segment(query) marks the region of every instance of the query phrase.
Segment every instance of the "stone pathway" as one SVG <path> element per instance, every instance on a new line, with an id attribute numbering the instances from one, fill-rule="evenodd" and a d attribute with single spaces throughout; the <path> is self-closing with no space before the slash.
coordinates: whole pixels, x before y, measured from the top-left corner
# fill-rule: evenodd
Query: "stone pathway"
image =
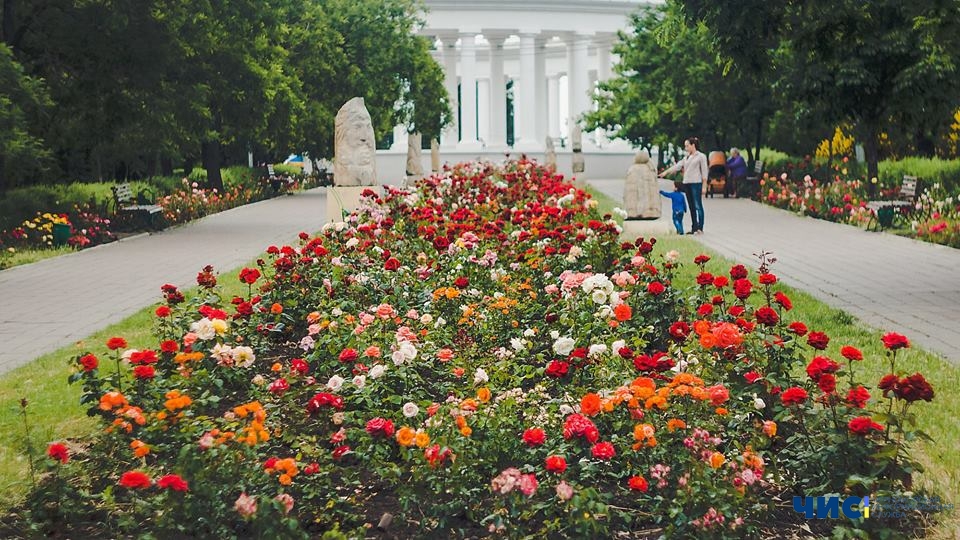
<path id="1" fill-rule="evenodd" d="M 785 283 L 805 291 L 832 306 L 845 310 L 870 325 L 885 331 L 899 332 L 931 351 L 941 354 L 952 363 L 960 365 L 960 250 L 899 237 L 891 234 L 870 232 L 854 227 L 799 216 L 748 200 L 720 198 L 704 199 L 704 234 L 691 237 L 724 256 L 755 268 L 758 261 L 754 254 L 769 251 L 778 260 L 772 269 Z M 590 180 L 590 184 L 616 200 L 622 200 L 623 180 Z M 689 214 L 684 225 L 689 230 Z"/>
<path id="2" fill-rule="evenodd" d="M 157 233 L 139 236 L 0 272 L 0 374 L 30 362 L 39 356 L 70 344 L 123 319 L 160 299 L 160 286 L 168 282 L 182 288 L 195 285 L 197 272 L 209 263 L 220 273 L 250 262 L 272 244 L 280 245 L 296 241 L 299 231 L 317 232 L 326 220 L 326 188 L 317 188 L 240 207 Z"/>

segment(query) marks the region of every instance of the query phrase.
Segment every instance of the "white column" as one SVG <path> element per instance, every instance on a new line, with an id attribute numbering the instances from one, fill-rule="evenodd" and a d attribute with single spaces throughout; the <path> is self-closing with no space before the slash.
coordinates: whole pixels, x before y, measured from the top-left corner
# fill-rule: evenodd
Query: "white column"
<path id="1" fill-rule="evenodd" d="M 514 148 L 521 151 L 529 151 L 537 149 L 541 145 L 535 140 L 536 122 L 536 104 L 535 63 L 536 46 L 535 33 L 524 32 L 520 34 L 520 47 L 518 52 L 520 60 L 520 66 L 519 81 L 515 79 L 515 84 L 519 82 L 518 100 L 515 100 L 515 108 L 514 123 L 515 139 Z"/>
<path id="2" fill-rule="evenodd" d="M 506 96 L 503 57 L 503 46 L 504 38 L 491 36 L 487 37 L 490 47 L 490 137 L 487 143 L 487 148 L 500 150 L 506 148 Z"/>
<path id="3" fill-rule="evenodd" d="M 548 134 L 552 137 L 556 138 L 561 136 L 560 114 L 559 101 L 559 74 L 551 76 L 547 79 L 547 104 Z"/>
<path id="4" fill-rule="evenodd" d="M 581 34 L 573 33 L 567 37 L 568 62 L 569 106 L 567 130 L 571 127 L 588 108 L 588 87 L 587 54 L 588 41 L 587 37 Z"/>
<path id="5" fill-rule="evenodd" d="M 400 124 L 393 127 L 393 142 L 389 150 L 407 152 L 408 146 L 408 134 L 406 126 L 402 124 Z"/>
<path id="6" fill-rule="evenodd" d="M 491 121 L 491 115 L 490 98 L 491 94 L 490 89 L 490 80 L 486 78 L 479 78 L 477 81 L 477 127 L 478 139 L 485 148 L 490 138 Z"/>
<path id="7" fill-rule="evenodd" d="M 548 104 L 545 65 L 546 59 L 546 53 L 545 48 L 546 40 L 543 38 L 538 38 L 535 43 L 534 67 L 535 108 L 535 127 L 534 140 L 542 147 L 545 142 L 545 138 L 547 134 L 547 108 Z"/>
<path id="8" fill-rule="evenodd" d="M 612 74 L 611 54 L 613 35 L 602 33 L 597 33 L 594 38 L 596 46 L 597 56 L 597 72 L 598 80 L 602 82 L 611 78 Z"/>
<path id="9" fill-rule="evenodd" d="M 476 83 L 476 57 L 475 42 L 476 32 L 466 32 L 461 34 L 461 59 L 460 64 L 461 74 L 460 81 L 461 103 L 461 120 L 462 124 L 461 137 L 458 149 L 470 151 L 479 150 L 481 146 L 477 139 L 477 106 Z"/>
<path id="10" fill-rule="evenodd" d="M 443 62 L 445 74 L 444 84 L 448 94 L 452 116 L 451 122 L 442 133 L 441 141 L 443 148 L 451 148 L 456 146 L 458 142 L 458 116 L 459 106 L 457 90 L 458 81 L 457 70 L 457 63 L 456 36 L 442 36 L 443 56 Z"/>
<path id="11" fill-rule="evenodd" d="M 567 133 L 573 127 L 574 123 L 578 123 L 580 117 L 589 107 L 588 87 L 587 58 L 587 49 L 590 39 L 582 34 L 574 33 L 567 36 L 567 59 L 569 66 L 567 73 L 567 80 L 569 84 L 569 98 L 570 108 L 568 112 Z M 585 150 L 588 144 L 585 136 L 583 141 Z"/>

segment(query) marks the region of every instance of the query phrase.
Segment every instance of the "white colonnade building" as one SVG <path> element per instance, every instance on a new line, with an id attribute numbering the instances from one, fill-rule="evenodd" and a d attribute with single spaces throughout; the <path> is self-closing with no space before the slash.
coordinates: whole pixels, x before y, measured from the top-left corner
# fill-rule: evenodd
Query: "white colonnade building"
<path id="1" fill-rule="evenodd" d="M 627 30 L 630 24 L 629 15 L 647 2 L 631 0 L 426 0 L 425 24 L 419 33 L 434 41 L 434 57 L 444 69 L 446 88 L 451 101 L 455 121 L 441 136 L 441 153 L 446 161 L 498 155 L 525 153 L 534 157 L 543 153 L 547 136 L 554 139 L 558 154 L 569 152 L 569 134 L 573 123 L 594 106 L 592 98 L 597 82 L 608 79 L 617 60 L 611 51 L 619 30 Z M 628 157 L 615 161 L 629 165 L 633 150 L 625 141 L 611 141 L 600 131 L 583 133 L 584 154 L 621 154 Z M 396 126 L 390 153 L 406 152 L 407 142 L 405 126 Z"/>

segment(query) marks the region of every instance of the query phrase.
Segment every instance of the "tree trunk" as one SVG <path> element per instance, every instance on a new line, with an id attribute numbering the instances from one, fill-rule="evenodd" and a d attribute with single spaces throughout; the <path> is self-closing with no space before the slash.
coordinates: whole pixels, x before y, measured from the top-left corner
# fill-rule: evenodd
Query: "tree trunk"
<path id="1" fill-rule="evenodd" d="M 867 183 L 868 193 L 871 198 L 876 197 L 877 185 L 873 179 L 878 178 L 878 162 L 879 160 L 878 131 L 872 127 L 867 130 L 867 135 L 864 144 L 864 149 L 867 166 Z"/>
<path id="2" fill-rule="evenodd" d="M 755 151 L 754 160 L 759 161 L 761 157 L 762 130 L 763 124 L 763 118 L 762 114 L 758 114 L 757 119 L 756 130 Z"/>
<path id="3" fill-rule="evenodd" d="M 160 174 L 163 176 L 174 176 L 172 159 L 166 156 L 162 156 L 160 159 Z"/>
<path id="4" fill-rule="evenodd" d="M 221 144 L 217 139 L 212 141 L 206 141 L 202 143 L 201 156 L 203 166 L 207 174 L 207 189 L 215 189 L 220 193 L 224 193 L 224 187 L 220 169 L 222 162 L 222 155 Z"/>
<path id="5" fill-rule="evenodd" d="M 2 26 L 0 26 L 0 41 L 6 44 L 12 48 L 14 39 L 14 0 L 3 0 L 2 13 Z"/>

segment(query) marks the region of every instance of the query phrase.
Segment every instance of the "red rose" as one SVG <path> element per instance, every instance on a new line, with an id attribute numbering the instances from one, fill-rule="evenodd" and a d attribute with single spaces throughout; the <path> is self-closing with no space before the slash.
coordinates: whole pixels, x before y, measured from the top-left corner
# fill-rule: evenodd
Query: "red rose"
<path id="1" fill-rule="evenodd" d="M 468 287 L 469 283 L 469 282 L 468 278 L 462 276 L 457 278 L 454 282 L 454 286 L 460 289 L 464 289 Z"/>
<path id="2" fill-rule="evenodd" d="M 628 481 L 628 485 L 631 490 L 643 492 L 647 492 L 649 487 L 646 479 L 641 476 L 631 476 Z"/>
<path id="3" fill-rule="evenodd" d="M 683 321 L 679 321 L 672 324 L 669 329 L 669 333 L 672 338 L 676 341 L 681 341 L 685 340 L 690 333 L 691 330 L 690 325 Z"/>
<path id="4" fill-rule="evenodd" d="M 910 346 L 909 341 L 906 337 L 897 333 L 891 332 L 886 334 L 881 338 L 885 347 L 890 350 L 897 350 L 903 348 L 907 348 Z"/>
<path id="5" fill-rule="evenodd" d="M 155 377 L 155 368 L 151 365 L 139 365 L 133 368 L 133 374 L 135 378 L 143 380 L 151 379 Z"/>
<path id="6" fill-rule="evenodd" d="M 792 309 L 793 305 L 790 299 L 783 293 L 778 291 L 774 295 L 774 301 L 788 311 Z"/>
<path id="7" fill-rule="evenodd" d="M 556 360 L 552 360 L 548 365 L 545 371 L 545 375 L 555 378 L 559 378 L 564 377 L 568 373 L 569 369 L 569 363 L 564 361 Z"/>
<path id="8" fill-rule="evenodd" d="M 934 391 L 932 387 L 925 379 L 921 373 L 916 373 L 900 380 L 894 390 L 895 395 L 901 399 L 910 402 L 921 400 L 929 402 L 934 398 Z"/>
<path id="9" fill-rule="evenodd" d="M 302 471 L 304 475 L 311 475 L 319 473 L 320 469 L 320 465 L 316 462 L 312 462 L 304 467 Z"/>
<path id="10" fill-rule="evenodd" d="M 767 326 L 775 326 L 779 321 L 779 317 L 776 311 L 768 306 L 764 306 L 756 310 L 755 317 L 758 322 Z"/>
<path id="11" fill-rule="evenodd" d="M 723 296 L 721 295 L 716 295 L 711 298 L 711 303 L 714 305 L 721 305 L 723 304 L 725 300 Z"/>
<path id="12" fill-rule="evenodd" d="M 744 374 L 744 378 L 746 379 L 748 383 L 752 384 L 763 377 L 760 374 L 754 371 L 751 371 Z"/>
<path id="13" fill-rule="evenodd" d="M 694 264 L 701 265 L 706 263 L 711 259 L 708 255 L 704 254 L 699 254 L 701 255 L 696 256 L 694 260 Z"/>
<path id="14" fill-rule="evenodd" d="M 848 423 L 848 428 L 852 433 L 863 436 L 867 435 L 872 431 L 883 431 L 883 426 L 875 422 L 869 416 L 861 416 L 851 419 Z"/>
<path id="15" fill-rule="evenodd" d="M 210 265 L 204 267 L 202 271 L 198 273 L 196 280 L 197 280 L 198 285 L 207 288 L 212 288 L 216 286 L 217 280 L 213 272 L 213 267 Z"/>
<path id="16" fill-rule="evenodd" d="M 725 276 L 715 276 L 713 283 L 714 287 L 721 288 L 725 287 L 729 285 L 729 279 Z"/>
<path id="17" fill-rule="evenodd" d="M 324 392 L 314 395 L 308 402 L 307 409 L 310 414 L 318 411 L 323 407 L 330 407 L 339 410 L 343 410 L 344 404 L 342 397 L 329 393 Z"/>
<path id="18" fill-rule="evenodd" d="M 777 277 L 773 274 L 767 273 L 763 273 L 758 278 L 758 283 L 765 285 L 771 285 L 777 283 Z"/>
<path id="19" fill-rule="evenodd" d="M 124 338 L 120 337 L 113 337 L 108 340 L 106 344 L 109 350 L 116 350 L 127 347 L 127 342 Z"/>
<path id="20" fill-rule="evenodd" d="M 606 460 L 612 459 L 616 454 L 613 444 L 609 442 L 598 442 L 591 449 L 591 455 L 597 459 Z"/>
<path id="21" fill-rule="evenodd" d="M 274 381 L 268 386 L 268 390 L 272 393 L 279 395 L 283 395 L 289 388 L 290 386 L 286 379 L 281 377 Z"/>
<path id="22" fill-rule="evenodd" d="M 400 262 L 398 259 L 391 257 L 385 261 L 384 265 L 384 269 L 390 271 L 396 271 L 400 266 Z"/>
<path id="23" fill-rule="evenodd" d="M 802 336 L 806 335 L 808 330 L 805 324 L 801 322 L 797 321 L 788 325 L 788 329 L 792 332 L 798 336 Z"/>
<path id="24" fill-rule="evenodd" d="M 696 279 L 698 285 L 703 286 L 707 286 L 712 285 L 714 276 L 708 272 L 701 272 Z"/>
<path id="25" fill-rule="evenodd" d="M 591 443 L 595 443 L 599 438 L 599 433 L 594 423 L 588 418 L 580 414 L 575 413 L 569 415 L 565 421 L 563 429 L 563 435 L 565 439 L 570 439 L 574 437 L 582 437 Z"/>
<path id="26" fill-rule="evenodd" d="M 188 491 L 188 483 L 178 475 L 174 474 L 170 474 L 162 477 L 157 481 L 157 486 L 162 489 L 168 489 L 173 491 L 184 492 Z"/>
<path id="27" fill-rule="evenodd" d="M 122 474 L 119 483 L 122 487 L 133 489 L 143 489 L 148 488 L 152 485 L 152 481 L 149 476 L 142 472 L 138 471 L 129 471 Z"/>
<path id="28" fill-rule="evenodd" d="M 351 447 L 347 445 L 343 445 L 335 448 L 332 453 L 333 460 L 340 460 L 343 456 L 351 451 Z"/>
<path id="29" fill-rule="evenodd" d="M 355 361 L 358 357 L 358 352 L 351 348 L 347 348 L 342 350 L 339 356 L 339 361 L 343 363 L 347 363 Z"/>
<path id="30" fill-rule="evenodd" d="M 878 385 L 879 388 L 884 391 L 884 396 L 888 396 L 888 392 L 895 389 L 898 385 L 899 379 L 896 374 L 889 374 L 882 377 Z"/>
<path id="31" fill-rule="evenodd" d="M 61 443 L 53 443 L 48 446 L 47 455 L 51 458 L 60 461 L 63 465 L 69 461 L 69 453 L 67 447 Z"/>
<path id="32" fill-rule="evenodd" d="M 821 332 L 811 332 L 807 337 L 807 341 L 809 345 L 815 349 L 820 350 L 825 350 L 827 347 L 830 339 L 825 333 Z"/>
<path id="33" fill-rule="evenodd" d="M 821 391 L 827 394 L 833 393 L 836 388 L 836 378 L 833 374 L 829 373 L 823 373 L 816 382 Z"/>
<path id="34" fill-rule="evenodd" d="M 97 357 L 92 354 L 86 354 L 79 358 L 79 363 L 83 366 L 84 371 L 88 372 L 92 371 L 98 367 L 98 361 Z"/>
<path id="35" fill-rule="evenodd" d="M 444 236 L 438 236 L 433 239 L 433 245 L 437 251 L 443 251 L 447 249 L 450 244 L 449 240 Z"/>
<path id="36" fill-rule="evenodd" d="M 858 386 L 858 387 L 850 389 L 846 398 L 847 403 L 851 406 L 857 408 L 865 408 L 866 404 L 870 397 L 869 392 L 862 386 Z"/>
<path id="37" fill-rule="evenodd" d="M 743 300 L 747 299 L 751 295 L 752 291 L 752 283 L 748 280 L 744 278 L 736 279 L 734 283 L 734 293 L 737 298 Z"/>
<path id="38" fill-rule="evenodd" d="M 160 306 L 155 310 L 155 315 L 160 318 L 165 318 L 171 314 L 171 309 L 167 306 Z"/>
<path id="39" fill-rule="evenodd" d="M 291 371 L 295 372 L 301 375 L 306 375 L 309 371 L 309 366 L 304 360 L 299 358 L 291 359 Z"/>
<path id="40" fill-rule="evenodd" d="M 746 278 L 748 274 L 747 269 L 742 265 L 739 264 L 732 267 L 729 272 L 731 279 L 737 280 Z"/>
<path id="41" fill-rule="evenodd" d="M 653 281 L 648 284 L 646 289 L 647 293 L 654 296 L 658 296 L 665 292 L 665 286 L 658 281 Z"/>
<path id="42" fill-rule="evenodd" d="M 367 422 L 365 429 L 370 434 L 374 436 L 381 435 L 388 438 L 393 436 L 394 432 L 394 427 L 392 421 L 380 417 L 376 417 Z"/>
<path id="43" fill-rule="evenodd" d="M 158 359 L 155 351 L 150 350 L 134 351 L 130 356 L 129 361 L 132 365 L 144 365 L 156 363 Z"/>
<path id="44" fill-rule="evenodd" d="M 823 356 L 815 356 L 805 369 L 808 375 L 812 380 L 817 381 L 823 373 L 836 373 L 839 369 L 840 365 L 828 358 Z"/>
<path id="45" fill-rule="evenodd" d="M 546 437 L 544 430 L 537 428 L 530 428 L 525 430 L 522 436 L 522 439 L 524 443 L 531 447 L 540 446 L 545 443 Z"/>
<path id="46" fill-rule="evenodd" d="M 545 461 L 546 470 L 550 472 L 562 473 L 566 470 L 567 466 L 566 460 L 563 456 L 552 455 L 547 457 Z"/>
<path id="47" fill-rule="evenodd" d="M 251 285 L 257 281 L 261 275 L 261 274 L 257 269 L 245 268 L 241 270 L 239 275 L 240 281 L 249 285 Z"/>
<path id="48" fill-rule="evenodd" d="M 863 356 L 862 352 L 858 349 L 854 347 L 850 346 L 843 346 L 840 351 L 841 355 L 847 359 L 851 361 L 859 361 L 863 360 Z"/>
<path id="49" fill-rule="evenodd" d="M 160 343 L 160 350 L 165 353 L 170 353 L 170 354 L 178 352 L 179 348 L 179 344 L 173 340 L 166 340 Z"/>
<path id="50" fill-rule="evenodd" d="M 697 310 L 697 314 L 701 317 L 706 317 L 713 313 L 713 307 L 710 303 L 705 303 L 700 306 Z"/>
<path id="51" fill-rule="evenodd" d="M 745 307 L 737 305 L 735 306 L 731 306 L 728 311 L 728 314 L 734 317 L 740 317 L 745 311 Z"/>
<path id="52" fill-rule="evenodd" d="M 800 405 L 806 401 L 808 397 L 807 391 L 799 387 L 792 387 L 785 390 L 781 395 L 781 401 L 785 406 Z"/>

